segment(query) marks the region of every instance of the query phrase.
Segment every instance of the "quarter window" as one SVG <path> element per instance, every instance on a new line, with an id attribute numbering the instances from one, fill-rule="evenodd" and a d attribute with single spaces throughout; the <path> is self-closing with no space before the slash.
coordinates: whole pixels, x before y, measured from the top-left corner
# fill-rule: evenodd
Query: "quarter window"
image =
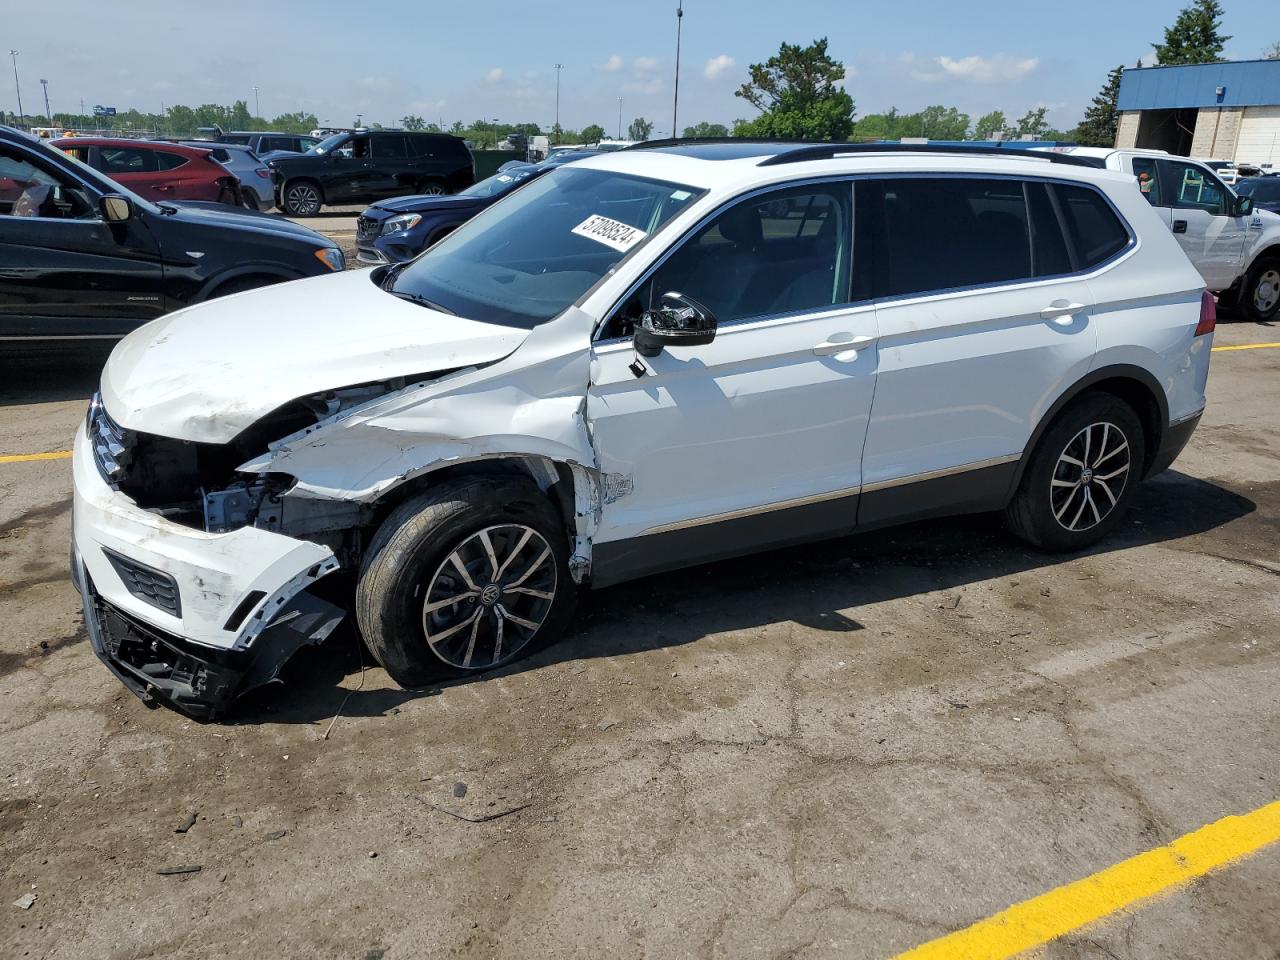
<path id="1" fill-rule="evenodd" d="M 750 318 L 813 310 L 849 302 L 851 188 L 847 182 L 799 188 L 742 201 L 717 216 L 686 241 L 625 304 L 609 335 L 625 335 L 646 309 L 654 309 L 666 292 L 679 292 L 705 304 L 721 323 Z"/>
<path id="2" fill-rule="evenodd" d="M 187 158 L 180 155 L 164 152 L 156 152 L 156 159 L 159 171 L 169 170 L 181 166 L 187 162 Z M 214 159 L 225 162 L 228 158 L 226 149 L 214 149 L 211 153 Z"/>

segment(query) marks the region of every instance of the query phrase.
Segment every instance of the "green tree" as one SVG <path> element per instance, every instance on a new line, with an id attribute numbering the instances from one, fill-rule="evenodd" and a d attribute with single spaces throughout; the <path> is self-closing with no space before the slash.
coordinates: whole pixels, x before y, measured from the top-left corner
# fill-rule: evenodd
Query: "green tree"
<path id="1" fill-rule="evenodd" d="M 267 124 L 270 129 L 290 133 L 308 133 L 319 126 L 319 121 L 315 114 L 298 111 L 279 115 Z"/>
<path id="2" fill-rule="evenodd" d="M 1180 11 L 1173 25 L 1164 31 L 1164 44 L 1153 44 L 1160 65 L 1192 64 L 1223 61 L 1221 55 L 1226 42 L 1232 38 L 1221 33 L 1221 22 L 1224 12 L 1219 0 L 1195 0 Z"/>
<path id="3" fill-rule="evenodd" d="M 970 124 L 970 116 L 953 107 L 945 107 L 941 105 L 933 105 L 926 108 L 911 119 L 917 122 L 905 124 L 911 132 L 906 135 L 922 136 L 937 140 L 962 140 L 966 138 Z M 919 132 L 914 132 L 913 128 L 918 128 Z"/>
<path id="4" fill-rule="evenodd" d="M 638 141 L 643 141 L 648 140 L 653 130 L 654 126 L 654 122 L 642 117 L 638 117 L 629 124 L 627 132 L 628 139 Z"/>
<path id="5" fill-rule="evenodd" d="M 1120 65 L 1111 70 L 1104 85 L 1085 112 L 1083 119 L 1076 129 L 1074 137 L 1082 146 L 1111 147 L 1115 145 L 1119 116 L 1117 106 L 1118 97 L 1124 66 Z"/>
<path id="6" fill-rule="evenodd" d="M 581 132 L 582 143 L 591 144 L 599 143 L 605 136 L 605 131 L 603 127 L 597 124 L 591 124 L 584 128 Z"/>
<path id="7" fill-rule="evenodd" d="M 839 84 L 846 76 L 844 64 L 827 54 L 828 39 L 823 37 L 806 47 L 783 43 L 777 54 L 762 64 L 752 64 L 749 69 L 750 79 L 734 93 L 762 112 L 755 119 L 735 122 L 734 135 L 838 140 L 847 139 L 852 130 L 855 107 L 853 99 Z"/>
<path id="8" fill-rule="evenodd" d="M 1009 123 L 1004 113 L 998 109 L 978 119 L 974 128 L 974 137 L 978 140 L 991 140 L 1007 134 Z"/>
<path id="9" fill-rule="evenodd" d="M 687 138 L 721 138 L 729 136 L 729 129 L 722 124 L 703 121 L 684 129 L 683 136 Z"/>
<path id="10" fill-rule="evenodd" d="M 1031 108 L 1026 114 L 1017 121 L 1015 133 L 1019 138 L 1028 136 L 1039 140 L 1049 128 L 1046 119 L 1047 107 Z"/>
<path id="11" fill-rule="evenodd" d="M 405 130 L 417 132 L 424 130 L 426 126 L 426 122 L 421 116 L 413 115 L 407 115 L 402 118 L 402 124 Z"/>

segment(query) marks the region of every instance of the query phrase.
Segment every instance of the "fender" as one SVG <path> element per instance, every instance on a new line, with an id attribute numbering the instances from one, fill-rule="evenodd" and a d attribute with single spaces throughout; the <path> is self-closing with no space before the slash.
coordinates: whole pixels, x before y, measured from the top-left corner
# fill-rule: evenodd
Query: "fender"
<path id="1" fill-rule="evenodd" d="M 305 278 L 305 274 L 274 263 L 265 263 L 260 265 L 251 264 L 238 266 L 218 273 L 203 282 L 195 294 L 188 302 L 194 304 L 205 301 L 217 288 L 231 281 L 248 276 L 275 278 L 278 282 Z"/>
<path id="2" fill-rule="evenodd" d="M 1154 427 L 1155 435 L 1146 438 L 1147 467 L 1151 462 L 1151 456 L 1159 447 L 1162 436 L 1169 424 L 1168 398 L 1153 374 L 1143 368 L 1127 364 L 1114 364 L 1092 370 L 1065 390 L 1042 417 L 1031 435 L 1015 471 L 1007 496 L 1011 497 L 1016 490 L 1039 442 L 1044 433 L 1063 409 L 1082 393 L 1101 382 L 1120 379 L 1133 381 L 1143 387 L 1156 408 L 1155 424 L 1147 423 L 1149 411 L 1137 410 L 1146 428 Z"/>

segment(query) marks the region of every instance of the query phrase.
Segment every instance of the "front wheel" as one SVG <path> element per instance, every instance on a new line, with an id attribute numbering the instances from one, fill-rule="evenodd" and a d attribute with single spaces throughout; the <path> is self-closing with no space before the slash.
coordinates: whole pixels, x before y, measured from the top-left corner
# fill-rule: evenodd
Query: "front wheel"
<path id="1" fill-rule="evenodd" d="M 423 181 L 418 184 L 416 192 L 420 195 L 429 196 L 440 196 L 445 195 L 449 192 L 444 185 L 437 181 Z"/>
<path id="2" fill-rule="evenodd" d="M 1280 309 L 1280 259 L 1268 258 L 1255 264 L 1249 272 L 1242 288 L 1238 302 L 1251 318 L 1262 323 L 1272 320 Z"/>
<path id="3" fill-rule="evenodd" d="M 320 211 L 323 201 L 318 186 L 310 181 L 295 181 L 285 185 L 282 204 L 283 208 L 288 215 L 298 217 L 315 215 Z"/>
<path id="4" fill-rule="evenodd" d="M 419 687 L 441 677 L 487 670 L 507 663 L 558 637 L 572 613 L 576 589 L 568 572 L 568 541 L 557 511 L 535 486 L 516 480 L 473 478 L 446 483 L 397 507 L 385 520 L 369 546 L 356 589 L 356 616 L 361 631 L 373 654 L 394 680 L 406 687 Z"/>
<path id="5" fill-rule="evenodd" d="M 1064 410 L 1041 438 L 1024 473 L 1019 488 L 1005 512 L 1006 523 L 1016 535 L 1037 547 L 1054 553 L 1081 550 L 1104 538 L 1120 523 L 1132 499 L 1144 465 L 1144 435 L 1140 419 L 1128 403 L 1108 393 L 1088 393 Z"/>

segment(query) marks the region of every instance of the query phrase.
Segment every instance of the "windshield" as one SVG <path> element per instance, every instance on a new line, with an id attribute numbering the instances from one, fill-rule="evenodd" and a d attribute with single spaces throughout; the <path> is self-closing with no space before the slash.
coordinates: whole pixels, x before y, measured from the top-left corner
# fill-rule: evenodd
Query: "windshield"
<path id="1" fill-rule="evenodd" d="M 390 292 L 469 319 L 529 329 L 560 314 L 609 272 L 626 254 L 702 193 L 689 187 L 601 170 L 565 167 L 549 172 L 485 210 L 405 267 L 394 279 Z"/>
<path id="2" fill-rule="evenodd" d="M 349 138 L 349 134 L 342 133 L 333 135 L 323 140 L 311 148 L 307 153 L 325 154 L 330 152 L 341 145 Z"/>
<path id="3" fill-rule="evenodd" d="M 459 196 L 483 198 L 490 198 L 499 196 L 515 188 L 533 175 L 534 171 L 532 167 L 525 167 L 500 172 L 459 192 Z"/>
<path id="4" fill-rule="evenodd" d="M 1251 196 L 1257 201 L 1271 202 L 1280 200 L 1280 177 L 1275 180 L 1256 180 L 1246 181 L 1238 185 L 1237 192 L 1242 195 Z"/>

